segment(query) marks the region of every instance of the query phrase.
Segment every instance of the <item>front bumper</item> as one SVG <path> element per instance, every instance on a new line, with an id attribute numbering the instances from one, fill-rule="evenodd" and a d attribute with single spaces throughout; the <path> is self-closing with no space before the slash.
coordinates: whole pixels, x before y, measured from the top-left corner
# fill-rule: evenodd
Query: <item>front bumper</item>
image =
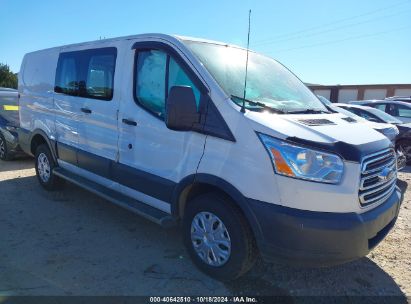
<path id="1" fill-rule="evenodd" d="M 258 232 L 254 229 L 261 254 L 265 260 L 275 261 L 280 260 L 288 261 L 298 265 L 317 266 L 327 266 L 339 264 L 360 258 L 366 255 L 382 241 L 395 224 L 403 197 L 398 187 L 385 202 L 373 209 L 362 214 L 352 213 L 332 213 L 307 211 L 289 208 L 249 199 L 249 206 L 258 224 Z"/>

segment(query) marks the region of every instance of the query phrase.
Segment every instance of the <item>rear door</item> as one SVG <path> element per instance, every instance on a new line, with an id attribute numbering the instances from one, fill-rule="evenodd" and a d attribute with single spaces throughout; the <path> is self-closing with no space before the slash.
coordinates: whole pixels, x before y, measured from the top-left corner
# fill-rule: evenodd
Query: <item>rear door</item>
<path id="1" fill-rule="evenodd" d="M 59 57 L 56 75 L 54 100 L 56 137 L 58 154 L 59 159 L 73 165 L 77 165 L 77 151 L 79 147 L 79 121 L 81 117 L 80 109 L 84 106 L 84 100 L 79 97 L 79 81 L 80 65 L 75 52 L 62 52 Z"/>
<path id="2" fill-rule="evenodd" d="M 110 162 L 117 159 L 118 151 L 118 128 L 117 124 L 118 96 L 114 94 L 114 82 L 117 51 L 116 47 L 99 47 L 101 48 L 77 50 L 72 51 L 68 49 L 60 54 L 56 76 L 55 97 L 56 118 L 55 122 L 56 128 L 59 159 L 107 178 L 110 178 Z"/>
<path id="3" fill-rule="evenodd" d="M 116 47 L 105 47 L 103 48 L 85 50 L 78 52 L 78 57 L 81 65 L 80 80 L 80 90 L 79 94 L 82 101 L 80 110 L 79 135 L 78 166 L 82 168 L 104 177 L 110 178 L 110 163 L 116 160 L 118 149 L 117 113 L 119 105 L 119 96 L 114 90 L 114 82 L 117 51 Z"/>

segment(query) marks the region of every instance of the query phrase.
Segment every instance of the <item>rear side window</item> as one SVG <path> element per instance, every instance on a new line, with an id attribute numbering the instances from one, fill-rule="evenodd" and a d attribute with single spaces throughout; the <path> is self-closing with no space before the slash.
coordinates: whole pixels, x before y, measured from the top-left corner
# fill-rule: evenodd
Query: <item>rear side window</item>
<path id="1" fill-rule="evenodd" d="M 55 92 L 73 96 L 77 96 L 87 98 L 106 100 L 111 100 L 113 96 L 114 76 L 117 51 L 116 48 L 103 48 L 73 52 L 61 53 L 59 58 L 56 76 L 55 87 Z"/>
<path id="2" fill-rule="evenodd" d="M 111 100 L 113 95 L 113 85 L 115 65 L 115 54 L 105 54 L 101 55 L 91 55 L 89 61 L 87 72 L 86 87 L 86 96 L 90 98 L 95 98 L 100 99 Z"/>
<path id="3" fill-rule="evenodd" d="M 61 93 L 74 96 L 78 96 L 79 85 L 78 78 L 79 80 L 78 74 L 78 70 L 76 64 L 75 56 L 71 55 L 62 55 L 59 60 L 59 69 L 58 67 L 59 74 L 56 79 L 57 79 L 55 89 L 55 91 Z"/>
<path id="4" fill-rule="evenodd" d="M 136 53 L 135 75 L 134 96 L 136 101 L 143 107 L 157 117 L 163 119 L 165 114 L 165 102 L 172 86 L 190 86 L 193 90 L 197 105 L 197 109 L 199 108 L 200 98 L 201 94 L 199 90 L 187 74 L 175 60 L 164 51 L 156 50 L 143 50 Z"/>

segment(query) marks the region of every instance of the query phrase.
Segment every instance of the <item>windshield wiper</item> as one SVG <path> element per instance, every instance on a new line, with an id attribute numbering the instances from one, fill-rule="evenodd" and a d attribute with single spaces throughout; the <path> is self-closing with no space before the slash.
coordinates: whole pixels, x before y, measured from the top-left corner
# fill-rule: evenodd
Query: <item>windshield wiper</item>
<path id="1" fill-rule="evenodd" d="M 279 114 L 283 114 L 288 113 L 284 111 L 267 105 L 267 104 L 260 102 L 256 101 L 252 101 L 244 98 L 233 95 L 230 96 L 236 99 L 243 100 L 249 104 L 249 105 L 256 106 L 260 107 L 274 113 Z"/>
<path id="2" fill-rule="evenodd" d="M 291 114 L 329 114 L 332 112 L 328 111 L 321 110 L 315 109 L 304 109 L 302 110 L 289 111 L 286 113 Z"/>

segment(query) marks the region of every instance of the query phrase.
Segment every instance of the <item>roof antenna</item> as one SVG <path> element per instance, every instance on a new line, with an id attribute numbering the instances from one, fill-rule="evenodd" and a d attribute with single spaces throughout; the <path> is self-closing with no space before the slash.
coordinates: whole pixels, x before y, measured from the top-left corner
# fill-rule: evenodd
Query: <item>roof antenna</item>
<path id="1" fill-rule="evenodd" d="M 245 103 L 247 84 L 248 65 L 249 53 L 249 49 L 250 33 L 251 15 L 251 8 L 249 11 L 248 34 L 247 45 L 247 47 L 246 64 L 245 79 L 244 84 L 243 101 L 241 109 L 242 114 L 243 113 L 245 113 Z"/>

